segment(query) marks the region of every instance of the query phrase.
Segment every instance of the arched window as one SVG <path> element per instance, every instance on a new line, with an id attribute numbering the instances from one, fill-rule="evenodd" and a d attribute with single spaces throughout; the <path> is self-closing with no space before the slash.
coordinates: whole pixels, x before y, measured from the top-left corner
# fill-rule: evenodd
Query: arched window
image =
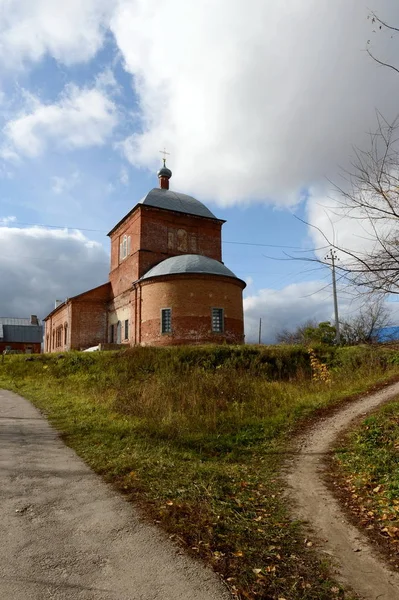
<path id="1" fill-rule="evenodd" d="M 183 252 L 187 252 L 188 249 L 187 244 L 187 232 L 183 229 L 179 229 L 177 232 L 177 250 Z"/>
<path id="2" fill-rule="evenodd" d="M 131 236 L 124 235 L 120 243 L 120 260 L 124 260 L 130 253 L 131 249 Z"/>

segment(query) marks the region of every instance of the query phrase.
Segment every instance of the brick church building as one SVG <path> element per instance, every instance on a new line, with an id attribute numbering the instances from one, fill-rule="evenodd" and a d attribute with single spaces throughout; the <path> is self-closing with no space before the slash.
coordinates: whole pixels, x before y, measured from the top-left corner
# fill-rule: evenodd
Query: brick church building
<path id="1" fill-rule="evenodd" d="M 111 240 L 111 263 L 108 283 L 67 299 L 56 307 L 45 319 L 45 352 L 63 351 L 73 349 L 83 349 L 105 343 L 160 346 L 182 344 L 225 343 L 243 343 L 244 337 L 242 292 L 246 284 L 222 263 L 221 231 L 224 221 L 219 219 L 202 203 L 190 196 L 169 190 L 169 183 L 172 173 L 165 165 L 158 172 L 160 187 L 152 189 L 129 213 L 118 222 L 108 234 Z"/>

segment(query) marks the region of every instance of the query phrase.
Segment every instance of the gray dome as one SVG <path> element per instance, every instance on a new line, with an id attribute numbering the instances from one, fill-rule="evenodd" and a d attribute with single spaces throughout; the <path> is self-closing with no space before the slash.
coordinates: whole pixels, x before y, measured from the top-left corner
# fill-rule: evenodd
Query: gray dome
<path id="1" fill-rule="evenodd" d="M 216 219 L 215 215 L 203 204 L 194 198 L 188 195 L 161 188 L 154 188 L 138 203 L 155 207 L 209 218 Z"/>
<path id="2" fill-rule="evenodd" d="M 156 265 L 143 275 L 142 280 L 150 278 L 174 274 L 194 273 L 201 274 L 207 274 L 231 277 L 231 278 L 238 279 L 235 274 L 222 263 L 214 259 L 200 255 L 190 254 L 181 255 L 169 258 Z"/>
<path id="3" fill-rule="evenodd" d="M 166 177 L 169 179 L 170 179 L 172 175 L 172 171 L 164 165 L 158 172 L 157 174 L 159 179 L 161 177 Z"/>

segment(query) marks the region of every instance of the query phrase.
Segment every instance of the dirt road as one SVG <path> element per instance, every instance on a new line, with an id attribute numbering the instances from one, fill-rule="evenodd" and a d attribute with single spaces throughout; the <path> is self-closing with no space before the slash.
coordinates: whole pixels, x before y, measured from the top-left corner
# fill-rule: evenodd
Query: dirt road
<path id="1" fill-rule="evenodd" d="M 229 600 L 229 595 L 215 575 L 201 565 L 180 554 L 167 537 L 153 527 L 140 521 L 133 508 L 97 476 L 68 448 L 62 443 L 57 434 L 31 405 L 21 397 L 0 389 L 0 598 L 10 600 L 44 600 L 48 599 L 89 600 Z"/>
<path id="2" fill-rule="evenodd" d="M 399 600 L 399 574 L 391 572 L 373 550 L 365 536 L 350 524 L 334 498 L 323 481 L 323 459 L 339 434 L 346 429 L 352 420 L 371 411 L 379 405 L 399 394 L 399 382 L 376 393 L 368 395 L 344 408 L 332 416 L 318 422 L 316 426 L 300 439 L 298 454 L 289 466 L 288 482 L 290 487 L 289 495 L 294 501 L 294 515 L 309 522 L 317 540 L 317 545 L 321 551 L 329 554 L 337 565 L 337 578 L 368 600 Z"/>

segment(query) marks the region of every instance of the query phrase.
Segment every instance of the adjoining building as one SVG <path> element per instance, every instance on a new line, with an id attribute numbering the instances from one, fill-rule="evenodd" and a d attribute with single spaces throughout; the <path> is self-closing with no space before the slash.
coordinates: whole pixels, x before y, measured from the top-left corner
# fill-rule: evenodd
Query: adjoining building
<path id="1" fill-rule="evenodd" d="M 246 284 L 222 263 L 221 231 L 224 221 L 219 219 L 201 202 L 190 196 L 169 190 L 169 180 L 172 174 L 165 164 L 158 173 L 161 188 L 154 188 L 122 219 L 115 225 L 108 235 L 111 241 L 111 263 L 108 283 L 68 299 L 57 306 L 45 319 L 45 352 L 85 348 L 108 343 L 132 345 L 168 345 L 214 343 L 243 343 L 244 336 L 242 292 Z"/>
<path id="2" fill-rule="evenodd" d="M 30 318 L 12 318 L 0 317 L 0 353 L 6 352 L 7 353 L 40 353 L 43 340 L 43 328 L 36 315 L 31 315 Z"/>

